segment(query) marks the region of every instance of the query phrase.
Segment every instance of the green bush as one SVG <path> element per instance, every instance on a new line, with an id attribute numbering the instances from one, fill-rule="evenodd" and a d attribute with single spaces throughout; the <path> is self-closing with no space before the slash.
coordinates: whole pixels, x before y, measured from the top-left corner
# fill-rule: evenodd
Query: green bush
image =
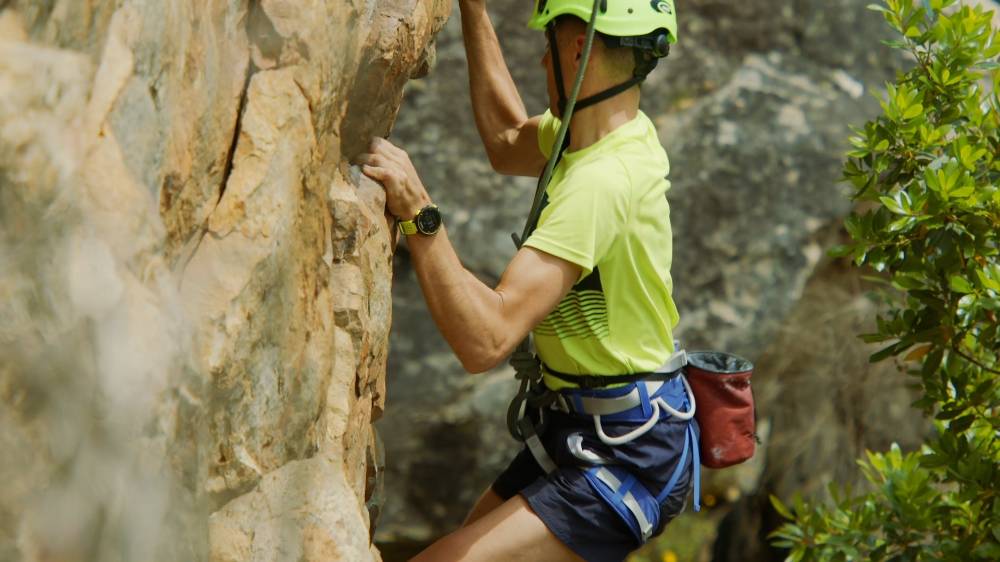
<path id="1" fill-rule="evenodd" d="M 887 0 L 884 5 L 872 5 L 900 36 L 891 45 L 908 53 L 915 64 L 881 96 L 883 114 L 856 131 L 844 170 L 861 210 L 845 221 L 853 243 L 833 250 L 834 255 L 851 257 L 857 265 L 874 269 L 886 284 L 887 306 L 877 319 L 877 332 L 861 336 L 867 341 L 887 344 L 870 358 L 873 362 L 893 358 L 912 376 L 923 396 L 913 405 L 934 420 L 935 433 L 919 451 L 872 453 L 859 463 L 872 491 L 860 494 L 830 488 L 834 505 L 814 505 L 797 498 L 790 507 L 772 497 L 774 505 L 789 521 L 771 535 L 776 545 L 791 549 L 789 560 L 1000 560 L 1000 366 L 996 360 L 1000 349 L 1000 264 L 998 242 L 1000 235 L 1000 74 L 997 59 L 1000 48 L 991 13 L 950 0 Z"/>

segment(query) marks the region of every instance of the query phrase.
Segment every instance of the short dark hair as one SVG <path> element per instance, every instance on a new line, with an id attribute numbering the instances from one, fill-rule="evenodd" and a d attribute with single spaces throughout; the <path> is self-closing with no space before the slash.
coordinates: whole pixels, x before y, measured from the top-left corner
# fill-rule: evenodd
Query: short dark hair
<path id="1" fill-rule="evenodd" d="M 635 58 L 634 49 L 630 47 L 609 46 L 609 36 L 595 30 L 595 38 L 601 41 L 604 48 L 604 61 L 606 70 L 624 80 L 632 77 L 635 67 Z M 587 23 L 575 15 L 567 14 L 561 14 L 552 20 L 553 25 L 567 24 L 571 22 L 585 27 Z"/>

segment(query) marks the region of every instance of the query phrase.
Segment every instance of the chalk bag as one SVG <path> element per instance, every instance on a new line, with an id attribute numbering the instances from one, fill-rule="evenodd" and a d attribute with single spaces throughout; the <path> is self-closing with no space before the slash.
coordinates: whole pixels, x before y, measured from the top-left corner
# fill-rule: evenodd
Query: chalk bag
<path id="1" fill-rule="evenodd" d="M 688 364 L 685 368 L 685 373 L 697 403 L 696 417 L 700 430 L 699 446 L 701 465 L 710 468 L 723 468 L 744 462 L 753 456 L 756 444 L 754 403 L 750 383 L 753 365 L 750 361 L 736 355 L 714 351 L 688 351 Z"/>

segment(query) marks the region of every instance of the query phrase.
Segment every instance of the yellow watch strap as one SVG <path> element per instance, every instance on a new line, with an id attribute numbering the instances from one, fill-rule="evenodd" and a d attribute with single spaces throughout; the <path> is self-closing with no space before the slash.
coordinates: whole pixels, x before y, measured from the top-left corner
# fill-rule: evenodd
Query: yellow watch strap
<path id="1" fill-rule="evenodd" d="M 418 231 L 416 224 L 414 220 L 402 220 L 397 222 L 398 228 L 401 233 L 408 236 L 411 235 L 416 234 Z"/>

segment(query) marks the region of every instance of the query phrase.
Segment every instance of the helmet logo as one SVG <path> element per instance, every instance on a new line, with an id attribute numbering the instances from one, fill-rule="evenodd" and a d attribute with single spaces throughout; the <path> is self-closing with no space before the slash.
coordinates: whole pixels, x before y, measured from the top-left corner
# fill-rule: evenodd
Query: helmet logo
<path id="1" fill-rule="evenodd" d="M 673 10 L 672 5 L 666 0 L 651 0 L 651 5 L 653 9 L 659 12 L 666 14 L 672 14 Z"/>

